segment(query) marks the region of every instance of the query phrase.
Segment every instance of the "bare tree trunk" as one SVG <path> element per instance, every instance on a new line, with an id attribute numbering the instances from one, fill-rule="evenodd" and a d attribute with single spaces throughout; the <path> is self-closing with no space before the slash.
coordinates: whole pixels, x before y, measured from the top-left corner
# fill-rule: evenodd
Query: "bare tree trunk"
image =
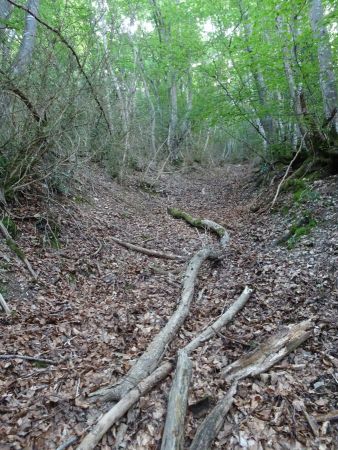
<path id="1" fill-rule="evenodd" d="M 311 10 L 310 12 L 311 24 L 315 40 L 317 41 L 319 66 L 320 70 L 320 84 L 324 105 L 324 113 L 327 120 L 331 118 L 333 114 L 335 114 L 331 123 L 331 129 L 333 129 L 336 135 L 338 132 L 338 116 L 337 109 L 338 99 L 335 76 L 333 67 L 332 56 L 327 31 L 325 26 L 323 23 L 323 6 L 321 0 L 311 0 Z"/>
<path id="2" fill-rule="evenodd" d="M 32 60 L 32 58 L 35 42 L 37 26 L 37 21 L 35 17 L 31 14 L 27 13 L 26 15 L 25 28 L 23 37 L 17 57 L 15 62 L 13 66 L 13 75 L 19 75 L 26 71 L 30 64 Z M 27 4 L 27 9 L 31 12 L 36 16 L 38 15 L 39 7 L 39 0 L 29 0 Z"/>
<path id="3" fill-rule="evenodd" d="M 251 71 L 255 84 L 260 104 L 263 110 L 262 116 L 259 120 L 264 131 L 263 135 L 265 135 L 267 150 L 274 141 L 274 126 L 272 118 L 267 111 L 268 107 L 267 100 L 267 88 L 264 79 L 263 74 L 261 73 L 257 59 L 254 57 L 252 49 L 249 43 L 252 32 L 252 27 L 248 20 L 248 13 L 243 6 L 243 0 L 239 0 L 239 8 L 243 18 L 247 21 L 244 27 L 245 33 L 245 38 L 247 42 L 247 51 L 250 55 L 251 67 Z"/>
<path id="4" fill-rule="evenodd" d="M 290 54 L 284 42 L 282 47 L 283 55 L 283 60 L 285 75 L 288 83 L 289 91 L 297 124 L 303 137 L 307 131 L 305 126 L 302 120 L 302 108 L 300 100 L 299 89 L 297 88 L 292 67 L 292 59 Z M 278 16 L 276 20 L 278 32 L 281 38 L 285 41 L 284 36 L 285 33 L 284 24 L 281 16 Z"/>
<path id="5" fill-rule="evenodd" d="M 177 83 L 176 74 L 172 72 L 171 77 L 171 82 L 169 98 L 170 98 L 170 115 L 168 133 L 168 146 L 170 157 L 172 161 L 176 161 L 178 158 L 177 135 L 178 114 L 177 97 Z"/>

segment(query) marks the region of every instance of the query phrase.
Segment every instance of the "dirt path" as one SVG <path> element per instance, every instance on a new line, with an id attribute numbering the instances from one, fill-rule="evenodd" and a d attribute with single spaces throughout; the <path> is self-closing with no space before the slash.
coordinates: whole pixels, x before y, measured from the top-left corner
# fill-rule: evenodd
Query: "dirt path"
<path id="1" fill-rule="evenodd" d="M 252 213 L 250 207 L 255 197 L 252 181 L 246 167 L 231 166 L 217 170 L 164 175 L 156 182 L 155 191 L 131 179 L 124 188 L 93 169 L 84 184 L 92 186 L 87 195 L 91 203 L 83 203 L 80 196 L 67 203 L 61 201 L 52 207 L 61 227 L 61 250 L 42 246 L 42 235 L 32 222 L 22 222 L 19 242 L 39 274 L 39 285 L 28 282 L 26 273 L 2 244 L 1 288 L 15 313 L 11 318 L 0 317 L 2 335 L 1 354 L 37 355 L 59 361 L 58 365 L 45 367 L 20 360 L 1 361 L 1 422 L 0 435 L 1 449 L 54 449 L 70 435 L 79 434 L 94 420 L 98 411 L 80 398 L 106 384 L 111 384 L 127 371 L 174 310 L 180 290 L 180 273 L 184 267 L 181 262 L 158 260 L 124 249 L 112 240 L 112 236 L 155 249 L 187 256 L 214 237 L 171 218 L 166 212 L 167 206 L 178 206 L 194 215 L 215 220 L 230 230 L 231 242 L 224 262 L 204 264 L 198 283 L 198 292 L 188 320 L 168 350 L 168 358 L 229 305 L 247 284 L 254 289 L 254 295 L 223 336 L 213 340 L 193 355 L 193 377 L 188 404 L 204 401 L 190 411 L 187 424 L 187 446 L 206 410 L 202 405 L 212 405 L 226 389 L 220 373 L 222 368 L 272 334 L 279 326 L 309 318 L 316 322 L 316 335 L 266 376 L 242 382 L 230 417 L 214 448 L 300 448 L 334 448 L 334 437 L 338 432 L 333 423 L 320 425 L 319 436 L 314 436 L 303 413 L 298 411 L 296 401 L 303 400 L 309 413 L 315 416 L 333 410 L 337 384 L 338 359 L 334 309 L 337 305 L 336 267 L 337 245 L 337 178 L 313 185 L 319 197 L 314 201 L 292 207 L 286 215 Z M 118 430 L 123 437 L 119 448 L 138 449 L 157 449 L 160 443 L 169 385 L 168 379 L 138 404 L 123 421 L 128 427 L 120 425 L 105 436 L 101 449 L 113 448 Z M 273 241 L 284 232 L 290 222 L 303 209 L 311 210 L 321 224 L 290 249 L 272 245 Z M 40 213 L 39 206 L 32 208 L 24 206 L 15 211 L 20 215 Z"/>

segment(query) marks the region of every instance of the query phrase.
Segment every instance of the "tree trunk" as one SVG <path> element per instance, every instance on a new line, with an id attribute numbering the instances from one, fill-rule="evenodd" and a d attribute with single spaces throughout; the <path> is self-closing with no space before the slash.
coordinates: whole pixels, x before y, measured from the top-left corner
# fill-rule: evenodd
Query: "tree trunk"
<path id="1" fill-rule="evenodd" d="M 37 22 L 35 17 L 32 14 L 28 13 L 26 14 L 25 27 L 24 34 L 16 60 L 13 66 L 13 75 L 20 75 L 26 71 L 31 63 L 35 42 L 37 26 Z M 31 12 L 36 16 L 38 15 L 39 7 L 39 0 L 29 0 L 27 4 L 27 9 Z"/>
<path id="2" fill-rule="evenodd" d="M 332 56 L 327 31 L 323 22 L 323 8 L 321 0 L 311 0 L 311 10 L 310 12 L 311 24 L 315 40 L 317 41 L 318 57 L 320 72 L 320 84 L 324 106 L 324 113 L 327 120 L 331 118 L 337 108 L 338 100 L 335 76 L 333 67 Z M 331 129 L 336 135 L 338 132 L 338 113 L 336 112 L 334 117 L 330 122 Z"/>
<path id="3" fill-rule="evenodd" d="M 177 134 L 178 113 L 177 96 L 177 85 L 176 74 L 172 72 L 171 77 L 171 83 L 169 96 L 170 98 L 170 115 L 168 133 L 168 144 L 169 154 L 172 161 L 177 161 L 178 157 Z"/>

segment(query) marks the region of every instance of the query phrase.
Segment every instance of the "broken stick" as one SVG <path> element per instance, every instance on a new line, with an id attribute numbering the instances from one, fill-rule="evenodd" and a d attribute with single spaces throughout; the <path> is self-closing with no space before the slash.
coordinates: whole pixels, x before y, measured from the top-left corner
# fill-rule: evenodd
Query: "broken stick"
<path id="1" fill-rule="evenodd" d="M 235 382 L 230 388 L 225 396 L 221 399 L 207 416 L 197 430 L 196 434 L 190 447 L 190 450 L 208 450 L 211 446 L 212 442 L 219 433 L 224 423 L 225 418 L 231 407 L 233 403 L 235 395 L 237 391 L 237 382 Z"/>

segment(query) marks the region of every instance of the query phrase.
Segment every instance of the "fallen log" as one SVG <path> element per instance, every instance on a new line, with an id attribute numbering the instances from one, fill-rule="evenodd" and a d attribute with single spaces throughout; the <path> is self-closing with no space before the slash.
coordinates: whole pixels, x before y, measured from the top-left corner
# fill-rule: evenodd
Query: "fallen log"
<path id="1" fill-rule="evenodd" d="M 199 339 L 200 334 L 192 341 L 193 345 L 188 344 L 181 351 L 188 355 L 188 354 L 196 349 L 200 345 L 204 343 L 208 339 L 214 336 L 216 333 L 204 333 L 211 328 L 215 331 L 221 328 L 221 323 L 223 326 L 230 321 L 246 302 L 250 296 L 252 291 L 246 287 L 239 298 L 235 302 L 225 313 L 210 326 L 205 329 L 201 334 L 201 337 L 203 334 L 203 339 Z M 164 362 L 157 370 L 165 371 L 168 363 Z M 122 403 L 132 391 L 129 391 L 120 401 L 118 404 Z M 127 408 L 123 411 L 127 412 L 129 410 Z M 105 433 L 110 428 L 109 427 L 104 429 L 106 429 Z M 131 407 L 133 403 L 128 403 Z M 114 423 L 113 421 L 110 426 Z M 149 375 L 148 379 L 151 377 Z M 168 370 L 171 371 L 171 368 Z M 227 320 L 223 319 L 227 318 Z"/>
<path id="2" fill-rule="evenodd" d="M 140 397 L 144 395 L 156 385 L 160 381 L 164 379 L 169 374 L 172 369 L 172 363 L 166 362 L 153 372 L 150 376 L 146 378 L 131 390 L 100 419 L 89 433 L 86 435 L 77 448 L 77 450 L 90 450 L 94 449 L 104 435 L 112 426 L 115 423 L 128 411 L 130 407 L 138 401 Z"/>
<path id="3" fill-rule="evenodd" d="M 176 208 L 168 208 L 168 213 L 173 217 L 177 219 L 182 219 L 191 225 L 195 227 L 209 230 L 215 233 L 220 239 L 222 247 L 225 247 L 229 240 L 229 235 L 224 227 L 213 221 L 206 219 L 195 218 L 187 213 Z"/>
<path id="4" fill-rule="evenodd" d="M 266 371 L 294 350 L 312 335 L 313 325 L 310 320 L 287 326 L 279 332 L 265 341 L 258 349 L 245 355 L 227 367 L 224 372 L 226 381 L 233 383 L 226 395 L 213 409 L 200 426 L 197 431 L 191 446 L 189 450 L 207 450 L 211 448 L 212 443 L 217 436 L 223 425 L 227 414 L 232 404 L 236 389 L 237 384 L 240 380 L 249 376 L 255 376 Z"/>
<path id="5" fill-rule="evenodd" d="M 187 354 L 184 350 L 180 350 L 179 352 L 177 364 L 173 383 L 170 391 L 167 410 L 167 414 L 165 424 L 162 440 L 161 450 L 183 450 L 184 442 L 184 425 L 187 407 L 188 396 L 188 392 L 192 371 L 192 366 Z"/>
<path id="6" fill-rule="evenodd" d="M 161 252 L 143 247 L 130 243 L 123 241 L 115 237 L 111 237 L 112 240 L 122 246 L 128 249 L 129 249 L 151 256 L 158 258 L 173 260 L 179 260 L 183 261 L 186 260 L 186 257 L 178 255 L 170 254 L 162 252 Z"/>

